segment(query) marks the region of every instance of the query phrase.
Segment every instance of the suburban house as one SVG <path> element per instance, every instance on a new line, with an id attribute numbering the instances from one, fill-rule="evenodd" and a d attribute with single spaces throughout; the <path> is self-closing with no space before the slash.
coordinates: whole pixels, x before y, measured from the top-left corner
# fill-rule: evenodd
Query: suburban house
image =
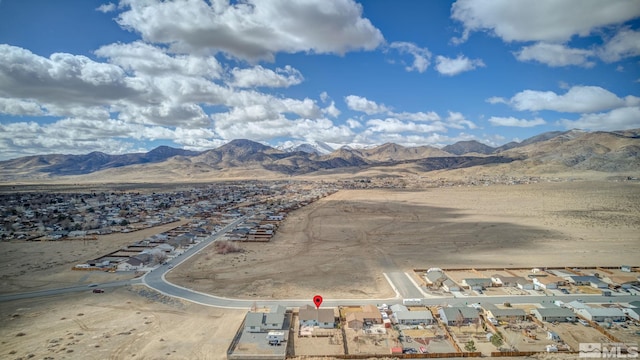
<path id="1" fill-rule="evenodd" d="M 639 283 L 638 278 L 630 275 L 607 275 L 605 280 L 609 280 L 612 284 L 621 286 L 622 288 L 627 289 L 631 288 L 634 285 Z"/>
<path id="2" fill-rule="evenodd" d="M 443 282 L 447 279 L 446 275 L 441 271 L 437 270 L 432 270 L 434 271 L 430 271 L 425 274 L 425 280 L 428 285 L 432 285 L 436 287 L 440 287 Z"/>
<path id="3" fill-rule="evenodd" d="M 581 309 L 590 308 L 590 306 L 580 301 L 575 300 L 565 304 L 565 306 L 570 309 L 574 311 L 574 312 L 579 310 Z"/>
<path id="4" fill-rule="evenodd" d="M 567 279 L 567 281 L 572 284 L 578 286 L 593 286 L 590 284 L 595 283 L 602 282 L 600 279 L 594 276 L 569 276 L 565 278 Z"/>
<path id="5" fill-rule="evenodd" d="M 300 326 L 308 326 L 313 327 L 317 326 L 321 328 L 332 329 L 330 328 L 335 328 L 335 321 L 334 310 L 331 308 L 327 308 L 319 309 L 314 306 L 308 305 L 299 309 L 299 320 Z"/>
<path id="6" fill-rule="evenodd" d="M 640 308 L 636 308 L 638 307 L 634 308 L 627 308 L 623 309 L 623 311 L 628 317 L 637 321 L 640 321 Z"/>
<path id="7" fill-rule="evenodd" d="M 246 317 L 245 322 L 245 330 L 249 332 L 263 332 L 271 330 L 280 330 L 283 328 L 285 316 L 286 308 L 279 305 L 274 307 L 273 307 L 269 313 L 257 312 L 249 312 Z"/>
<path id="8" fill-rule="evenodd" d="M 626 316 L 622 310 L 618 308 L 585 308 L 583 309 L 577 310 L 577 313 L 582 316 L 588 320 L 596 322 L 600 322 L 613 321 L 617 322 L 626 320 Z"/>
<path id="9" fill-rule="evenodd" d="M 576 316 L 574 312 L 566 308 L 556 307 L 549 308 L 539 308 L 531 310 L 531 314 L 535 316 L 538 320 L 542 321 L 551 322 L 573 322 L 576 320 Z"/>
<path id="10" fill-rule="evenodd" d="M 447 278 L 442 284 L 442 287 L 445 291 L 450 292 L 460 291 L 461 289 L 461 287 L 456 283 L 452 280 Z"/>
<path id="11" fill-rule="evenodd" d="M 518 283 L 529 283 L 524 277 L 514 276 L 504 276 L 497 274 L 491 276 L 491 280 L 494 286 L 514 287 L 518 287 Z"/>
<path id="12" fill-rule="evenodd" d="M 458 321 L 465 325 L 471 324 L 479 319 L 479 314 L 477 309 L 471 307 L 457 306 L 455 307 L 444 307 L 439 309 L 438 313 L 442 322 L 448 325 L 457 325 Z"/>
<path id="13" fill-rule="evenodd" d="M 366 325 L 379 324 L 383 324 L 382 316 L 380 312 L 376 306 L 372 305 L 366 305 L 362 307 L 362 311 L 356 311 L 348 313 L 345 319 L 349 328 L 356 329 L 362 329 Z"/>
<path id="14" fill-rule="evenodd" d="M 492 280 L 489 278 L 467 278 L 462 280 L 462 285 L 466 287 L 468 287 L 472 290 L 483 290 L 488 287 L 492 287 Z"/>
<path id="15" fill-rule="evenodd" d="M 534 288 L 534 284 L 523 277 L 517 280 L 517 286 L 519 289 L 526 290 L 533 290 Z"/>
<path id="16" fill-rule="evenodd" d="M 143 267 L 144 267 L 144 263 L 139 259 L 135 257 L 131 257 L 126 261 L 122 262 L 117 265 L 117 271 L 130 271 L 137 270 Z"/>
<path id="17" fill-rule="evenodd" d="M 533 278 L 533 282 L 536 288 L 549 289 L 557 289 L 561 285 L 565 285 L 565 280 L 557 276 L 551 275 L 549 276 L 536 276 Z"/>
<path id="18" fill-rule="evenodd" d="M 483 303 L 482 307 L 485 311 L 487 318 L 493 318 L 497 320 L 509 322 L 508 321 L 526 320 L 526 313 L 523 309 L 509 308 L 499 308 L 495 305 L 490 303 Z"/>
<path id="19" fill-rule="evenodd" d="M 595 278 L 595 280 L 590 281 L 590 286 L 594 288 L 603 289 L 604 289 L 608 288 L 608 284 L 601 280 L 597 278 Z"/>
<path id="20" fill-rule="evenodd" d="M 418 325 L 423 324 L 427 325 L 432 324 L 434 320 L 431 312 L 425 309 L 424 311 L 409 311 L 406 306 L 397 304 L 390 307 L 393 312 L 391 318 L 395 324 L 408 325 Z"/>

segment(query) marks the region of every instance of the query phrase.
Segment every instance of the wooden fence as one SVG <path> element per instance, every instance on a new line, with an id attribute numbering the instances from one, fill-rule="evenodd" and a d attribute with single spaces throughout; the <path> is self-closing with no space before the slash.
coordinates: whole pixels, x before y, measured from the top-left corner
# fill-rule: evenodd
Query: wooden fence
<path id="1" fill-rule="evenodd" d="M 465 352 L 459 353 L 436 353 L 414 354 L 385 354 L 384 357 L 388 357 L 404 359 L 412 359 L 435 358 L 448 358 L 471 357 L 481 357 L 483 353 L 479 352 Z M 342 359 L 369 359 L 373 357 L 381 356 L 381 354 L 352 354 L 348 355 L 332 355 L 333 358 Z"/>

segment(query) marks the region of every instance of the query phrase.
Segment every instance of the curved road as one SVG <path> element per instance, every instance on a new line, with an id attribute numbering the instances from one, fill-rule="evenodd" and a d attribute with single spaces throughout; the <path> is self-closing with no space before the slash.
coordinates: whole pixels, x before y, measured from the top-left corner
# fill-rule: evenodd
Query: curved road
<path id="1" fill-rule="evenodd" d="M 227 232 L 246 219 L 246 215 L 229 224 L 215 234 L 188 249 L 181 255 L 147 273 L 141 278 L 129 280 L 97 284 L 101 288 L 106 288 L 137 284 L 143 284 L 167 296 L 178 298 L 203 305 L 223 308 L 248 309 L 255 305 L 259 307 L 275 305 L 282 305 L 288 307 L 297 307 L 307 305 L 314 305 L 312 299 L 297 299 L 281 300 L 265 299 L 247 300 L 226 298 L 203 293 L 170 283 L 165 278 L 165 274 L 214 242 Z M 385 276 L 397 295 L 395 298 L 383 299 L 325 299 L 322 306 L 335 307 L 340 305 L 389 304 L 401 303 L 403 298 L 421 298 L 424 305 L 465 305 L 481 302 L 501 303 L 508 302 L 515 304 L 526 303 L 535 303 L 548 304 L 556 300 L 561 300 L 567 302 L 579 299 L 603 303 L 614 302 L 628 302 L 640 299 L 640 297 L 632 295 L 618 295 L 611 297 L 592 295 L 524 296 L 480 296 L 458 297 L 426 297 L 407 274 L 399 272 L 388 272 Z M 0 295 L 0 302 L 85 291 L 90 289 L 86 285 L 39 291 L 27 293 Z"/>

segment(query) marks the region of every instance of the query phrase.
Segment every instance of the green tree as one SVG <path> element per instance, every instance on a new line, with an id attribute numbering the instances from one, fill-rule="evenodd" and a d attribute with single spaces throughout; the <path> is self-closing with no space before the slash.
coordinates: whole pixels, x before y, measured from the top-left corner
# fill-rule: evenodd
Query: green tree
<path id="1" fill-rule="evenodd" d="M 500 335 L 496 334 L 494 334 L 490 339 L 492 344 L 497 348 L 498 348 L 503 344 L 503 340 Z"/>
<path id="2" fill-rule="evenodd" d="M 469 352 L 475 352 L 476 350 L 475 344 L 473 340 L 469 340 L 466 344 L 465 342 L 465 350 Z"/>

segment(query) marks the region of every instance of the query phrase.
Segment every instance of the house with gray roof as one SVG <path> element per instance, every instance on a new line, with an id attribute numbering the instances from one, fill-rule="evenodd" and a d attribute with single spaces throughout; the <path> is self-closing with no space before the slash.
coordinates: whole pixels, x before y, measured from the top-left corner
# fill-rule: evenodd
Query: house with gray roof
<path id="1" fill-rule="evenodd" d="M 442 322 L 448 325 L 456 325 L 460 320 L 463 325 L 468 325 L 479 319 L 479 313 L 477 309 L 469 307 L 461 306 L 454 307 L 444 307 L 439 309 L 438 313 Z"/>
<path id="2" fill-rule="evenodd" d="M 335 328 L 335 319 L 334 312 L 333 308 L 324 308 L 320 309 L 310 305 L 305 306 L 300 308 L 298 318 L 301 326 L 310 326 L 312 327 L 317 326 L 321 328 L 326 328 L 328 329 Z"/>
<path id="3" fill-rule="evenodd" d="M 577 309 L 577 313 L 582 316 L 591 321 L 598 322 L 615 321 L 613 322 L 626 321 L 626 315 L 621 309 L 617 308 L 609 307 L 611 308 L 586 308 L 578 310 Z"/>
<path id="4" fill-rule="evenodd" d="M 626 308 L 622 310 L 627 316 L 637 321 L 640 321 L 640 308 Z"/>
<path id="5" fill-rule="evenodd" d="M 491 278 L 466 278 L 462 280 L 462 285 L 468 287 L 473 290 L 483 290 L 488 287 L 492 287 L 492 282 Z"/>
<path id="6" fill-rule="evenodd" d="M 504 309 L 498 308 L 486 310 L 487 317 L 492 317 L 498 320 L 504 321 L 519 320 L 525 320 L 526 316 L 526 312 L 522 309 L 512 308 Z"/>
<path id="7" fill-rule="evenodd" d="M 409 325 L 432 324 L 434 320 L 431 312 L 425 309 L 424 311 L 410 311 L 406 306 L 397 304 L 391 306 L 392 313 L 391 318 L 395 324 Z"/>
<path id="8" fill-rule="evenodd" d="M 446 291 L 448 292 L 459 291 L 461 290 L 460 286 L 452 280 L 447 278 L 442 284 L 442 288 Z"/>
<path id="9" fill-rule="evenodd" d="M 271 309 L 271 311 L 267 313 L 259 312 L 248 312 L 245 319 L 245 330 L 249 332 L 265 332 L 271 330 L 281 330 L 284 324 L 286 308 L 282 306 L 278 305 Z"/>
<path id="10" fill-rule="evenodd" d="M 576 316 L 574 312 L 566 308 L 554 307 L 549 308 L 539 308 L 531 310 L 531 314 L 535 316 L 538 320 L 542 321 L 551 322 L 573 322 L 576 320 Z"/>
<path id="11" fill-rule="evenodd" d="M 426 273 L 425 276 L 425 281 L 429 284 L 438 286 L 447 279 L 443 272 L 439 271 L 435 270 L 437 271 L 431 271 Z"/>

